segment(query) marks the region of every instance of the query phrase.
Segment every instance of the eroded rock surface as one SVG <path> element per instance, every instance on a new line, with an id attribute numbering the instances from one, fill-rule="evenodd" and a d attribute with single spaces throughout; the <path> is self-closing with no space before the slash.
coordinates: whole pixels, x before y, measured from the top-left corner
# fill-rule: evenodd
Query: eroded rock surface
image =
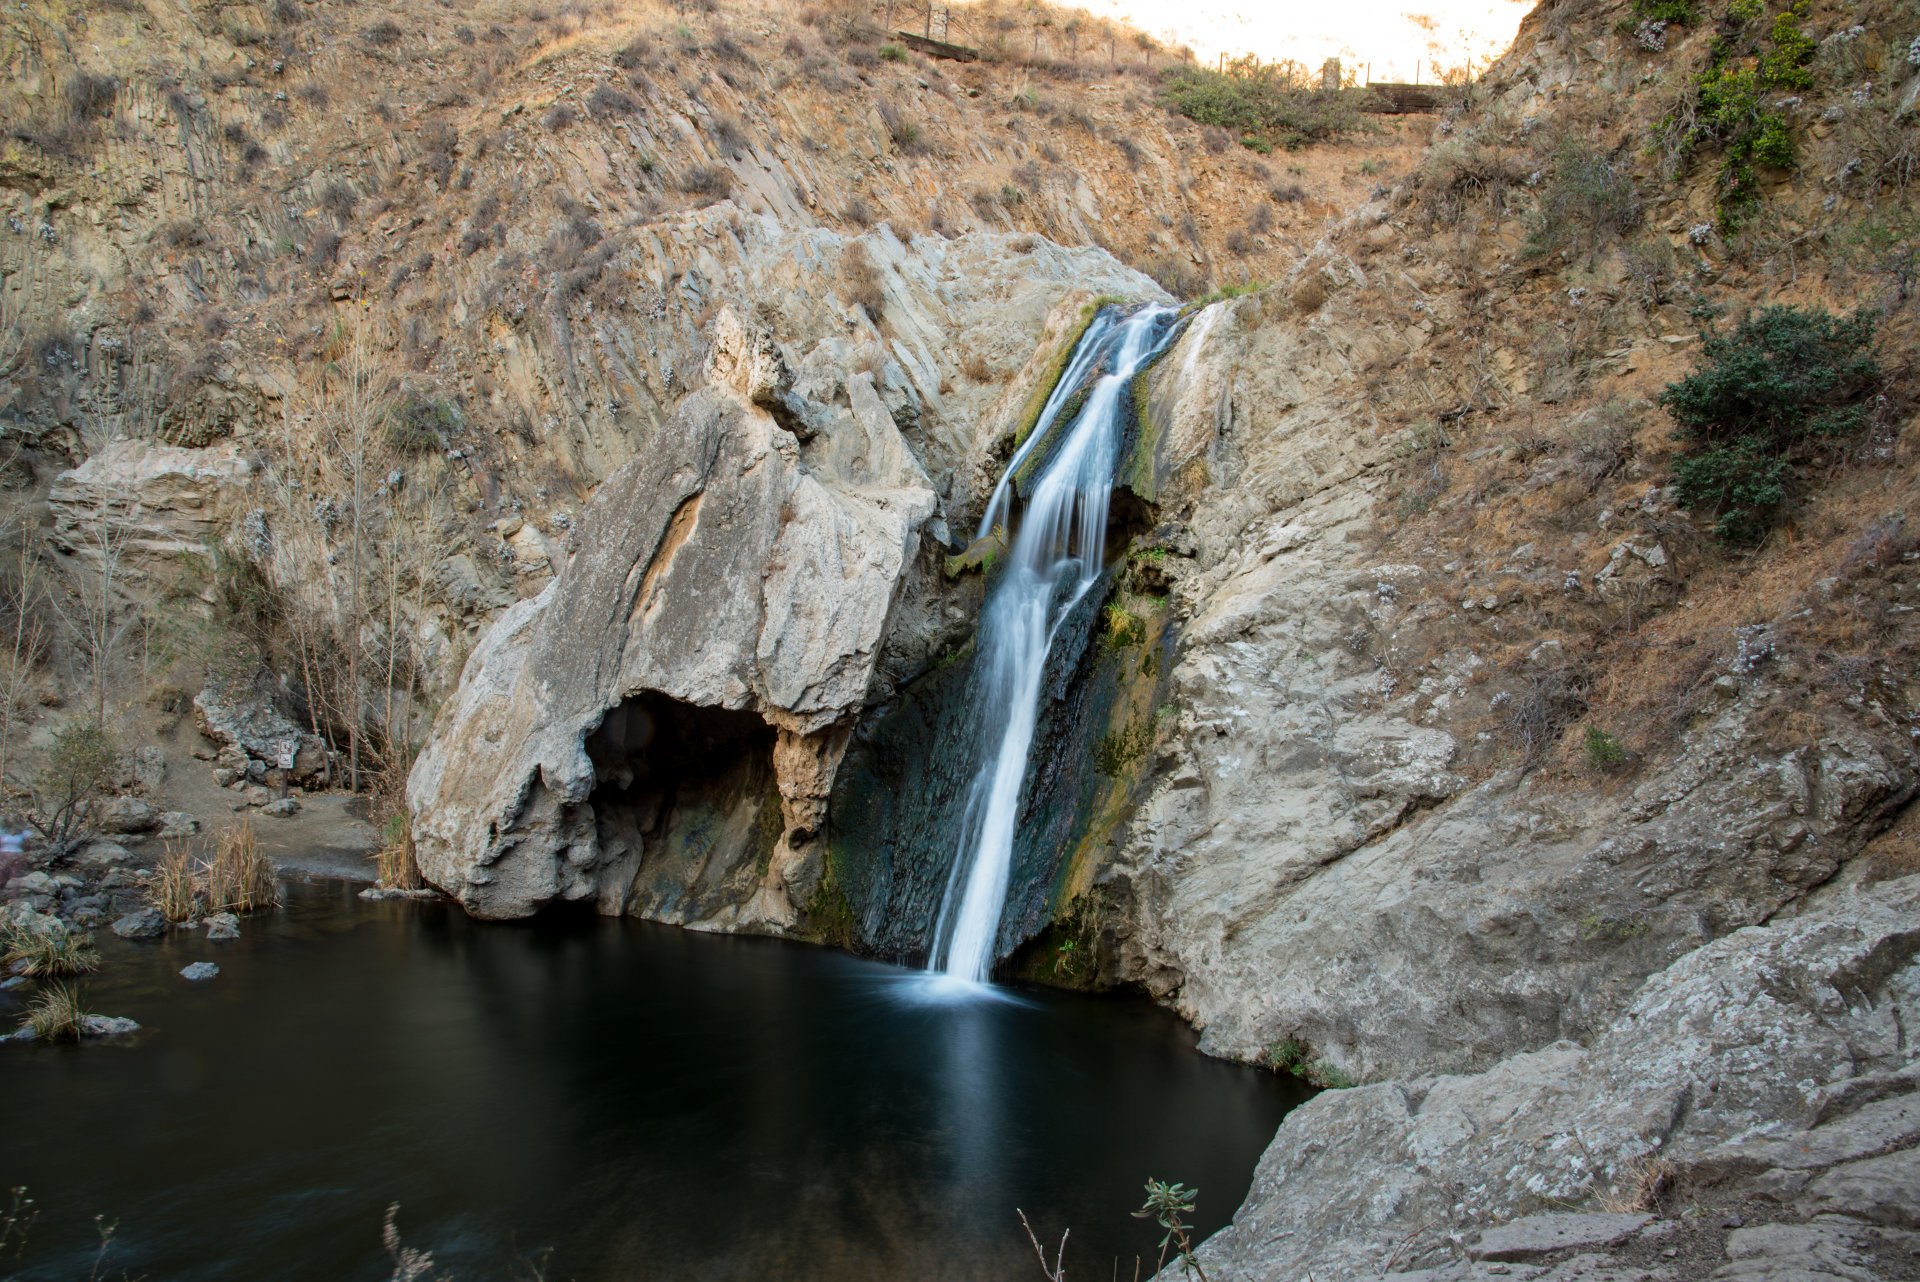
<path id="1" fill-rule="evenodd" d="M 1429 1076 L 1321 1094 L 1289 1116 L 1259 1166 L 1253 1190 L 1233 1226 L 1210 1239 L 1201 1255 L 1211 1275 L 1229 1277 L 1515 1276 L 1678 1279 L 1910 1277 L 1920 1261 L 1920 1063 L 1910 1032 L 1920 1014 L 1920 876 L 1840 895 L 1790 922 L 1745 928 L 1692 952 L 1647 982 L 1589 1047 L 1561 1041 L 1468 1076 Z"/>
<path id="2" fill-rule="evenodd" d="M 488 632 L 409 782 L 416 843 L 423 872 L 481 916 L 519 916 L 552 899 L 591 899 L 606 913 L 664 906 L 633 895 L 652 838 L 667 839 L 679 790 L 756 765 L 768 767 L 779 810 L 777 849 L 754 849 L 748 838 L 767 834 L 754 816 L 767 799 L 763 780 L 718 805 L 721 828 L 741 820 L 723 857 L 729 878 L 706 889 L 688 917 L 725 910 L 780 925 L 794 920 L 788 874 L 814 831 L 850 716 L 861 706 L 900 576 L 936 503 L 930 484 L 864 372 L 849 378 L 844 406 L 799 405 L 784 366 L 761 339 L 729 316 L 712 360 L 715 384 L 685 399 L 651 450 L 606 481 L 581 520 L 579 551 L 564 574 L 538 598 L 514 607 Z M 808 450 L 769 412 L 769 402 L 820 423 L 819 444 Z M 755 885 L 753 868 L 730 864 L 756 854 L 767 863 Z"/>
<path id="3" fill-rule="evenodd" d="M 1173 485 L 1162 507 L 1184 511 L 1193 554 L 1166 559 L 1184 621 L 1169 701 L 1179 715 L 1158 734 L 1154 788 L 1135 816 L 1108 883 L 1126 892 L 1119 975 L 1164 996 L 1204 1029 L 1206 1050 L 1255 1061 L 1285 1039 L 1304 1043 L 1358 1079 L 1484 1067 L 1517 1049 L 1594 1036 L 1646 978 L 1692 948 L 1775 913 L 1841 874 L 1848 859 L 1914 795 L 1920 764 L 1913 740 L 1885 718 L 1828 705 L 1805 708 L 1820 728 L 1798 747 L 1769 748 L 1761 727 L 1794 688 L 1765 663 L 1733 663 L 1673 752 L 1624 788 L 1542 782 L 1524 768 L 1467 771 L 1462 758 L 1511 725 L 1513 701 L 1529 695 L 1482 656 L 1505 643 L 1511 625 L 1481 601 L 1438 600 L 1431 568 L 1382 557 L 1373 530 L 1404 442 L 1353 430 L 1349 370 L 1425 341 L 1378 324 L 1278 324 L 1258 299 L 1203 312 L 1162 365 L 1153 400 L 1165 423 L 1163 452 L 1177 477 L 1204 461 L 1209 485 Z M 1335 255 L 1326 269 L 1350 292 L 1359 269 Z M 1564 570 L 1533 566 L 1560 593 Z M 1536 645 L 1543 668 L 1559 641 Z"/>

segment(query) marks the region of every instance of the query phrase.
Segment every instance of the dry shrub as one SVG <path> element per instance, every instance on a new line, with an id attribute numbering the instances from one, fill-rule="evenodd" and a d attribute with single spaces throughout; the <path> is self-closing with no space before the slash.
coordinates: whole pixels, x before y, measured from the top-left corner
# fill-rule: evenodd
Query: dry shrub
<path id="1" fill-rule="evenodd" d="M 387 889 L 410 890 L 422 889 L 424 883 L 419 870 L 412 841 L 409 813 L 403 809 L 394 814 L 383 827 L 383 842 L 374 855 L 378 885 Z"/>
<path id="2" fill-rule="evenodd" d="M 873 321 L 878 322 L 884 312 L 885 292 L 881 276 L 864 243 L 849 244 L 843 253 L 841 261 L 841 271 L 850 301 L 862 308 Z"/>
<path id="3" fill-rule="evenodd" d="M 79 1041 L 84 1032 L 83 1023 L 87 1015 L 80 990 L 64 982 L 47 985 L 29 1004 L 27 1018 L 23 1026 L 31 1028 L 37 1037 L 45 1041 Z"/>
<path id="4" fill-rule="evenodd" d="M 1583 673 L 1572 667 L 1529 670 L 1523 673 L 1521 687 L 1512 694 L 1505 713 L 1506 730 L 1520 751 L 1524 768 L 1531 770 L 1544 762 L 1550 750 L 1558 743 L 1566 728 L 1585 714 L 1589 706 L 1586 694 L 1588 683 Z"/>
<path id="5" fill-rule="evenodd" d="M 1497 224 L 1508 212 L 1519 191 L 1524 191 L 1527 171 L 1518 155 L 1476 137 L 1468 136 L 1447 140 L 1431 150 L 1418 176 L 1415 199 L 1422 206 L 1428 225 L 1456 225 L 1463 221 L 1471 210 L 1484 204 Z"/>
<path id="6" fill-rule="evenodd" d="M 197 916 L 198 894 L 191 855 L 184 845 L 169 844 L 147 886 L 147 899 L 151 906 L 170 922 L 187 921 Z"/>
<path id="7" fill-rule="evenodd" d="M 1628 1162 L 1618 1186 L 1603 1202 L 1605 1209 L 1615 1213 L 1641 1213 L 1654 1211 L 1672 1190 L 1678 1178 L 1678 1170 L 1672 1161 L 1654 1154 L 1647 1154 Z"/>
<path id="8" fill-rule="evenodd" d="M 732 176 L 730 171 L 722 167 L 697 166 L 688 170 L 679 180 L 679 187 L 684 193 L 705 198 L 711 202 L 726 198 L 732 191 Z"/>
<path id="9" fill-rule="evenodd" d="M 219 833 L 213 858 L 204 865 L 206 898 L 210 911 L 253 912 L 277 907 L 282 900 L 272 864 L 260 851 L 251 817 Z"/>
<path id="10" fill-rule="evenodd" d="M 995 372 L 982 354 L 975 352 L 968 355 L 961 363 L 961 373 L 972 382 L 984 384 L 995 381 Z"/>
<path id="11" fill-rule="evenodd" d="M 40 932 L 11 927 L 4 934 L 4 952 L 0 957 L 8 967 L 19 967 L 18 973 L 33 979 L 57 978 L 88 973 L 98 969 L 99 957 L 90 934 L 74 934 L 62 929 Z"/>

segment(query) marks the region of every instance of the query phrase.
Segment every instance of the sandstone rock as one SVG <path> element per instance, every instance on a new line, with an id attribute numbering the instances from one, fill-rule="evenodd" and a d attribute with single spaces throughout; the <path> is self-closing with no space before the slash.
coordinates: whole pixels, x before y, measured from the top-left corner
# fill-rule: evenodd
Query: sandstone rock
<path id="1" fill-rule="evenodd" d="M 1115 976 L 1162 994 L 1201 1028 L 1206 1051 L 1251 1060 L 1282 1039 L 1298 1039 L 1357 1079 L 1486 1067 L 1516 1050 L 1597 1035 L 1645 978 L 1700 943 L 1771 915 L 1834 876 L 1876 826 L 1914 795 L 1920 773 L 1915 744 L 1868 721 L 1832 717 L 1806 749 L 1765 757 L 1754 750 L 1767 696 L 1750 689 L 1699 719 L 1671 759 L 1615 793 L 1540 785 L 1513 769 L 1470 787 L 1458 765 L 1469 729 L 1498 718 L 1481 660 L 1464 654 L 1401 678 L 1388 656 L 1425 645 L 1422 568 L 1377 560 L 1378 470 L 1393 444 L 1353 431 L 1342 361 L 1374 359 L 1387 336 L 1355 319 L 1340 332 L 1352 349 L 1331 364 L 1315 327 L 1265 325 L 1257 301 L 1240 300 L 1203 311 L 1154 374 L 1152 404 L 1164 418 L 1161 468 L 1171 478 L 1206 460 L 1213 483 L 1164 500 L 1191 503 L 1195 557 L 1166 563 L 1186 614 L 1167 701 L 1179 712 L 1161 739 L 1155 777 L 1104 880 L 1129 903 Z M 1671 571 L 1656 540 L 1636 535 L 1618 559 L 1637 575 Z"/>
<path id="2" fill-rule="evenodd" d="M 139 798 L 124 795 L 110 798 L 95 808 L 94 823 L 103 832 L 119 835 L 150 833 L 161 824 L 159 814 L 150 804 Z"/>
<path id="3" fill-rule="evenodd" d="M 127 754 L 127 786 L 136 787 L 149 796 L 157 796 L 164 783 L 166 772 L 166 763 L 164 755 L 159 749 L 149 746 L 141 746 Z"/>
<path id="4" fill-rule="evenodd" d="M 83 559 L 97 560 L 101 550 L 100 529 L 108 529 L 122 548 L 121 573 L 130 581 L 138 581 L 189 556 L 200 556 L 245 499 L 253 469 L 242 452 L 230 446 L 212 450 L 186 449 L 139 439 L 110 440 L 77 467 L 56 477 L 48 494 L 55 543 Z"/>
<path id="5" fill-rule="evenodd" d="M 826 426 L 806 452 L 770 414 L 729 385 L 696 392 L 680 405 L 659 445 L 606 481 L 581 519 L 578 555 L 539 597 L 511 608 L 484 636 L 408 781 L 414 837 L 423 874 L 479 916 L 520 916 L 553 899 L 593 899 L 602 910 L 717 915 L 777 926 L 793 921 L 792 875 L 811 836 L 852 715 L 861 707 L 899 580 L 935 502 L 930 485 L 864 373 L 847 380 L 847 404 L 810 411 Z M 740 843 L 713 880 L 687 885 L 637 882 L 653 834 L 669 836 L 675 826 L 647 785 L 690 766 L 720 772 L 686 781 L 690 789 L 712 788 Z M 777 798 L 781 835 L 773 850 L 748 848 L 766 828 L 753 816 Z M 750 353 L 736 367 L 750 389 L 768 374 Z"/>
<path id="6" fill-rule="evenodd" d="M 132 1018 L 87 1014 L 80 1019 L 83 1037 L 97 1039 L 130 1035 L 140 1030 L 141 1026 Z"/>
<path id="7" fill-rule="evenodd" d="M 103 838 L 95 838 L 84 845 L 77 854 L 77 860 L 84 867 L 98 869 L 111 868 L 132 862 L 133 855 L 122 844 Z M 163 822 L 159 835 L 164 837 L 169 835 Z"/>
<path id="8" fill-rule="evenodd" d="M 1783 1219 L 1819 1214 L 1906 1233 L 1920 1214 L 1920 1148 L 1856 1155 L 1911 1141 L 1910 1105 L 1920 1099 L 1920 1053 L 1905 1032 L 1920 1013 L 1920 875 L 1835 897 L 1819 908 L 1778 924 L 1745 928 L 1690 953 L 1647 982 L 1589 1048 L 1567 1043 L 1507 1058 L 1479 1075 L 1418 1078 L 1321 1094 L 1288 1116 L 1260 1164 L 1248 1201 L 1231 1227 L 1208 1241 L 1201 1256 L 1211 1275 L 1277 1277 L 1371 1275 L 1392 1255 L 1406 1267 L 1439 1267 L 1455 1239 L 1485 1228 L 1478 1251 L 1539 1250 L 1565 1228 L 1565 1248 L 1601 1248 L 1628 1219 L 1537 1217 L 1508 1233 L 1493 1227 L 1543 1203 L 1577 1209 L 1634 1192 L 1651 1162 L 1667 1162 L 1692 1197 L 1778 1204 Z M 1807 1165 L 1782 1189 L 1774 1161 Z M 1748 1264 L 1739 1276 L 1781 1278 Z"/>
<path id="9" fill-rule="evenodd" d="M 157 911 L 151 908 L 144 908 L 128 914 L 113 922 L 111 929 L 115 935 L 125 939 L 138 940 L 158 938 L 166 933 L 167 923 Z"/>
<path id="10" fill-rule="evenodd" d="M 202 831 L 202 826 L 196 815 L 183 811 L 167 811 L 160 815 L 160 825 L 155 836 L 165 839 L 196 835 Z"/>
<path id="11" fill-rule="evenodd" d="M 35 871 L 14 876 L 8 883 L 7 890 L 10 894 L 21 895 L 50 895 L 56 893 L 57 886 L 53 878 L 45 872 Z"/>
<path id="12" fill-rule="evenodd" d="M 1501 1262 L 1527 1261 L 1571 1249 L 1583 1250 L 1617 1246 L 1649 1224 L 1652 1217 L 1645 1214 L 1590 1213 L 1559 1213 L 1524 1217 L 1488 1231 L 1467 1251 L 1473 1259 Z"/>
<path id="13" fill-rule="evenodd" d="M 63 925 L 56 916 L 38 911 L 30 901 L 25 899 L 14 899 L 0 909 L 0 924 L 16 929 L 37 934 L 48 934 L 64 931 Z"/>

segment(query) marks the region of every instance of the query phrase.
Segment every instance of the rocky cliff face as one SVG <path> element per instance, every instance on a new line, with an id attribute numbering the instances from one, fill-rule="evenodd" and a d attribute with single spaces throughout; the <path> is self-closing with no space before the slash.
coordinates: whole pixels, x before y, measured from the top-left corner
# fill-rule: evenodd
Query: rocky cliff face
<path id="1" fill-rule="evenodd" d="M 833 782 L 855 720 L 887 682 L 875 680 L 884 653 L 895 667 L 924 667 L 951 624 L 928 591 L 949 541 L 944 521 L 922 538 L 939 505 L 927 469 L 951 476 L 993 434 L 994 415 L 981 417 L 977 441 L 916 431 L 915 413 L 890 414 L 870 372 L 849 369 L 846 342 L 837 332 L 793 344 L 802 355 L 791 366 L 775 334 L 724 309 L 716 319 L 703 389 L 682 400 L 650 449 L 602 483 L 578 524 L 573 559 L 541 596 L 512 607 L 487 630 L 408 781 L 421 871 L 479 916 L 520 917 L 555 899 L 712 928 L 788 930 L 800 925 L 823 872 L 815 851 Z M 895 265 L 904 287 L 890 305 L 896 326 L 991 331 L 993 344 L 1044 351 L 1042 321 L 1077 312 L 1087 284 L 1152 296 L 1157 288 L 1100 254 L 975 238 L 905 251 Z"/>
<path id="2" fill-rule="evenodd" d="M 4 359 L 13 481 L 65 469 L 49 498 L 58 545 L 81 560 L 110 529 L 156 586 L 215 543 L 226 566 L 196 601 L 262 590 L 293 627 L 293 652 L 259 656 L 317 672 L 347 638 L 388 659 L 387 742 L 421 738 L 406 710 L 442 704 L 409 788 L 425 873 L 480 916 L 516 916 L 558 899 L 711 928 L 800 932 L 906 956 L 929 906 L 852 819 L 846 797 L 921 785 L 887 756 L 921 749 L 961 670 L 981 576 L 949 573 L 1026 403 L 1093 295 L 1148 298 L 1199 273 L 1259 288 L 1203 307 L 1145 384 L 1128 488 L 1137 501 L 1099 600 L 1100 662 L 1060 676 L 1055 740 L 1032 819 L 1073 823 L 1072 848 L 1035 867 L 1019 906 L 1030 974 L 1142 986 L 1202 1026 L 1207 1050 L 1368 1085 L 1324 1095 L 1287 1121 L 1235 1229 L 1207 1249 L 1227 1273 L 1334 1276 L 1897 1276 L 1911 1272 L 1912 1039 L 1917 688 L 1913 274 L 1914 25 L 1890 5 L 1694 6 L 1693 22 L 1655 22 L 1629 5 L 1564 0 L 1533 15 L 1513 53 L 1439 120 L 1272 161 L 1164 118 L 1128 70 L 1038 95 L 1012 69 L 881 62 L 831 24 L 790 30 L 729 11 L 686 27 L 433 11 L 106 10 L 7 20 L 19 133 L 4 145 Z M 1759 549 L 1726 549 L 1675 502 L 1671 421 L 1653 399 L 1694 362 L 1710 326 L 1780 301 L 1878 309 L 1886 392 L 1794 493 L 1792 517 Z M 1793 140 L 1793 163 L 1742 167 L 1723 128 L 1673 130 L 1772 49 L 1806 85 L 1746 104 Z M 387 91 L 399 58 L 456 68 L 432 91 Z M 106 65 L 140 40 L 181 50 L 179 66 Z M 382 595 L 349 619 L 359 568 Z M 1283 163 L 1317 186 L 1298 200 L 1277 181 Z"/>

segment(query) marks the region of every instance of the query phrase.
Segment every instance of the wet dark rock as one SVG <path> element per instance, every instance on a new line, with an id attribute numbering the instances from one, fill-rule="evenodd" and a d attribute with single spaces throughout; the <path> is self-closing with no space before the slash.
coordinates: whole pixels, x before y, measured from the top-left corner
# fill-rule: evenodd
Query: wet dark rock
<path id="1" fill-rule="evenodd" d="M 128 914 L 113 922 L 111 929 L 114 934 L 124 939 L 139 940 L 158 938 L 166 933 L 167 923 L 158 911 L 151 908 L 143 908 Z"/>

